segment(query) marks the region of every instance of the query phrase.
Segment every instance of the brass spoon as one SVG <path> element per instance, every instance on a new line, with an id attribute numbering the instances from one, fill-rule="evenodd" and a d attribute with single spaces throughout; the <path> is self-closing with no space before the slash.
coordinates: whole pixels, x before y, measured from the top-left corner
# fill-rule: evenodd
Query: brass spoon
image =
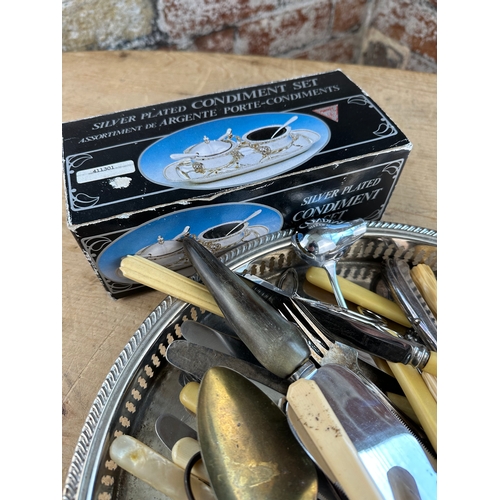
<path id="1" fill-rule="evenodd" d="M 316 468 L 290 430 L 285 414 L 258 388 L 244 376 L 228 368 L 220 366 L 208 369 L 200 385 L 197 406 L 197 426 L 202 457 L 217 498 L 228 500 L 316 500 L 318 488 Z"/>

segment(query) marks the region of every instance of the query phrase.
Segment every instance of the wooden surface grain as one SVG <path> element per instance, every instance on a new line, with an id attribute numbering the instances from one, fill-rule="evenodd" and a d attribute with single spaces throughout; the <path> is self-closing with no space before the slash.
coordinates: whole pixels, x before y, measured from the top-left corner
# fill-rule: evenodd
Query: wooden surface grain
<path id="1" fill-rule="evenodd" d="M 382 220 L 385 220 L 437 229 L 436 154 L 436 75 L 373 67 L 309 61 L 246 56 L 158 51 L 63 53 L 62 78 L 63 122 L 224 90 L 340 69 L 366 92 L 395 122 L 413 143 L 413 149 Z M 66 225 L 64 193 L 62 199 L 62 413 L 62 480 L 64 484 L 73 453 L 89 410 L 102 383 L 124 346 L 143 321 L 165 296 L 161 293 L 153 291 L 118 300 L 111 299 L 97 278 Z"/>

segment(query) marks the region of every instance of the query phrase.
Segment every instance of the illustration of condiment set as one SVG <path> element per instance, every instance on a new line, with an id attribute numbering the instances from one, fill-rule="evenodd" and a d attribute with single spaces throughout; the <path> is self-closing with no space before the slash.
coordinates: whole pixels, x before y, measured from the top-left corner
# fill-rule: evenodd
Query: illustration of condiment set
<path id="1" fill-rule="evenodd" d="M 310 130 L 292 130 L 290 124 L 299 117 L 293 116 L 285 123 L 281 125 L 268 125 L 248 131 L 241 138 L 233 134 L 230 128 L 218 140 L 211 140 L 205 135 L 202 142 L 191 146 L 186 149 L 182 153 L 169 155 L 175 162 L 166 166 L 163 173 L 167 180 L 175 182 L 184 181 L 199 182 L 210 182 L 247 172 L 283 161 L 299 154 L 307 150 L 320 138 L 319 134 Z"/>
<path id="2" fill-rule="evenodd" d="M 268 233 L 268 228 L 264 226 L 249 226 L 249 221 L 261 213 L 262 209 L 258 209 L 243 220 L 230 221 L 219 224 L 204 230 L 198 235 L 192 235 L 203 245 L 216 254 L 221 251 L 232 247 L 244 241 L 248 238 L 261 236 Z M 182 238 L 190 233 L 190 227 L 186 226 L 182 232 L 173 238 L 165 240 L 161 235 L 157 237 L 157 242 L 147 246 L 137 251 L 135 255 L 141 256 L 158 264 L 173 270 L 178 270 L 189 266 L 190 264 L 183 251 Z"/>

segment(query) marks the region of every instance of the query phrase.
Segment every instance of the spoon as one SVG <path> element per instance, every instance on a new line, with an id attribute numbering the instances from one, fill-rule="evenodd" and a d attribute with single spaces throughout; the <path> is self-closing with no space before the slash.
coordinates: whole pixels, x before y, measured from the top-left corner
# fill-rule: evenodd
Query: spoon
<path id="1" fill-rule="evenodd" d="M 262 212 L 262 209 L 260 209 L 256 211 L 249 216 L 238 224 L 233 228 L 226 234 L 226 237 L 229 236 L 239 228 L 245 224 L 247 222 L 253 218 L 258 215 Z"/>
<path id="2" fill-rule="evenodd" d="M 287 122 L 277 129 L 273 135 L 272 134 L 271 139 L 273 139 L 280 131 L 291 123 L 295 121 L 298 117 L 299 116 L 292 116 Z"/>
<path id="3" fill-rule="evenodd" d="M 176 154 L 174 153 L 170 155 L 171 160 L 172 159 L 175 160 L 190 159 L 195 158 L 200 155 L 196 154 L 198 153 L 190 154 Z"/>
<path id="4" fill-rule="evenodd" d="M 349 246 L 362 237 L 366 230 L 367 223 L 362 219 L 357 219 L 351 222 L 333 223 L 313 223 L 306 229 L 302 231 L 298 231 L 291 237 L 291 242 L 298 255 L 311 266 L 324 268 L 327 272 L 336 299 L 339 307 L 347 310 L 347 306 L 339 285 L 336 274 L 337 262 L 345 252 Z"/>
<path id="5" fill-rule="evenodd" d="M 276 500 L 316 500 L 318 487 L 316 468 L 294 436 L 289 426 L 285 415 L 271 399 L 245 377 L 234 370 L 221 366 L 209 368 L 200 384 L 196 411 L 199 441 L 204 463 L 217 498 L 229 500 L 251 500 L 268 498 Z"/>

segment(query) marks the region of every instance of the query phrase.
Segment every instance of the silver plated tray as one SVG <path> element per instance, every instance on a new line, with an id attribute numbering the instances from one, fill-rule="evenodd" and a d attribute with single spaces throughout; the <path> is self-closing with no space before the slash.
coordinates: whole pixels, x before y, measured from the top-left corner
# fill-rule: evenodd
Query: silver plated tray
<path id="1" fill-rule="evenodd" d="M 124 499 L 159 500 L 168 498 L 118 467 L 109 457 L 109 446 L 115 437 L 122 434 L 132 435 L 166 457 L 171 458 L 167 448 L 160 442 L 155 433 L 154 425 L 157 417 L 164 412 L 172 413 L 196 428 L 196 419 L 180 404 L 178 396 L 182 387 L 180 380 L 181 373 L 166 361 L 165 352 L 168 345 L 174 340 L 181 338 L 180 326 L 185 319 L 194 319 L 223 331 L 228 329 L 223 319 L 184 302 L 167 296 L 145 320 L 126 345 L 105 379 L 88 415 L 77 444 L 63 491 L 63 500 L 85 499 L 104 500 Z M 338 269 L 341 276 L 375 291 L 380 283 L 380 263 L 386 258 L 394 256 L 414 264 L 424 261 L 437 273 L 437 233 L 430 229 L 388 222 L 370 222 L 366 233 L 341 259 Z M 308 266 L 297 257 L 290 243 L 291 231 L 280 231 L 265 235 L 235 247 L 219 258 L 232 269 L 240 271 L 246 270 L 271 281 L 277 277 L 283 269 L 294 266 L 302 278 Z M 304 286 L 300 293 L 311 296 L 311 287 Z"/>

